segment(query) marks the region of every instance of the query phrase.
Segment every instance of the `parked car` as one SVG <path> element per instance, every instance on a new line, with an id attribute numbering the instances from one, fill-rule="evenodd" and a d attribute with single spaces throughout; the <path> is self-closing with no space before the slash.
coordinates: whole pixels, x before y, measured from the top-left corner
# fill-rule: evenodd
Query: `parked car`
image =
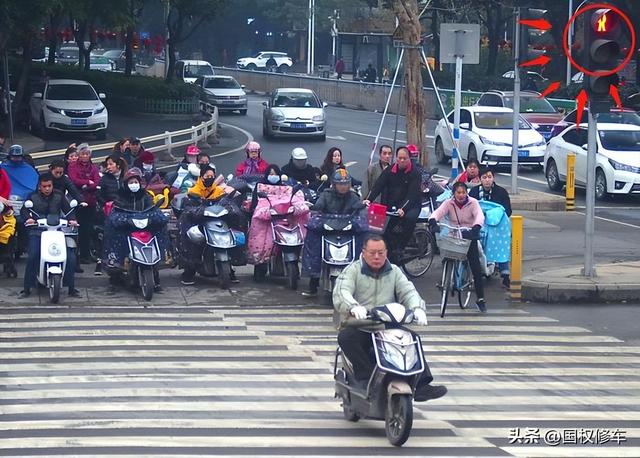
<path id="1" fill-rule="evenodd" d="M 558 112 L 545 97 L 541 97 L 540 93 L 533 91 L 522 91 L 520 97 L 520 114 L 535 127 L 538 132 L 540 132 L 547 141 L 551 138 L 551 132 L 554 125 L 562 119 L 563 113 Z M 497 91 L 493 90 L 482 94 L 476 104 L 477 106 L 507 107 L 513 109 L 513 91 Z"/>
<path id="2" fill-rule="evenodd" d="M 621 109 L 615 108 L 611 108 L 609 113 L 596 113 L 596 120 L 599 122 L 619 124 L 629 124 L 640 125 L 640 117 L 635 110 L 625 108 Z M 561 133 L 566 127 L 575 125 L 577 120 L 577 110 L 573 110 L 554 126 L 551 133 L 552 138 Z M 583 113 L 582 120 L 586 122 L 588 115 L 588 108 L 585 108 Z"/>
<path id="3" fill-rule="evenodd" d="M 526 71 L 526 75 L 533 83 L 538 90 L 543 89 L 543 87 L 547 85 L 549 80 L 537 72 L 531 71 Z M 505 72 L 502 76 L 502 78 L 510 80 L 514 80 L 515 74 L 513 70 Z"/>
<path id="4" fill-rule="evenodd" d="M 284 73 L 288 71 L 293 65 L 293 60 L 284 52 L 262 51 L 251 57 L 239 58 L 237 61 L 237 67 L 241 69 L 253 70 L 266 69 L 268 59 L 269 60 L 272 56 L 276 62 L 277 68 L 279 72 Z"/>
<path id="5" fill-rule="evenodd" d="M 63 65 L 74 65 L 78 64 L 79 60 L 79 51 L 78 46 L 75 45 L 71 46 L 65 46 L 61 47 L 57 53 L 57 57 L 56 62 Z"/>
<path id="6" fill-rule="evenodd" d="M 232 111 L 239 110 L 241 115 L 246 115 L 247 111 L 247 97 L 243 87 L 232 76 L 207 76 L 196 79 L 195 84 L 200 87 L 206 100 L 213 105 L 217 106 L 219 111 Z"/>
<path id="7" fill-rule="evenodd" d="M 264 107 L 263 114 L 263 135 L 267 137 L 288 136 L 306 136 L 319 137 L 323 142 L 326 138 L 326 119 L 325 108 L 327 104 L 321 101 L 313 90 L 300 88 L 281 88 L 273 91 L 267 102 L 263 102 Z"/>
<path id="8" fill-rule="evenodd" d="M 209 62 L 198 60 L 180 60 L 176 62 L 175 73 L 177 77 L 188 83 L 194 83 L 198 77 L 205 76 L 211 76 L 215 75 L 214 69 Z"/>
<path id="9" fill-rule="evenodd" d="M 597 149 L 596 158 L 595 193 L 596 199 L 601 200 L 612 194 L 640 194 L 640 126 L 631 124 L 597 123 Z M 549 142 L 545 155 L 544 170 L 549 188 L 554 191 L 560 191 L 566 182 L 567 170 L 567 156 L 570 152 L 576 154 L 575 171 L 575 183 L 580 186 L 586 186 L 587 165 L 588 125 L 583 123 L 579 127 L 569 126 Z"/>
<path id="10" fill-rule="evenodd" d="M 472 106 L 460 108 L 460 140 L 459 151 L 462 158 L 465 162 L 470 158 L 474 158 L 483 164 L 490 165 L 510 164 L 512 156 L 513 109 L 498 107 Z M 519 118 L 519 164 L 542 166 L 546 143 L 544 139 L 523 116 Z M 453 147 L 447 129 L 447 121 L 453 129 L 454 115 L 453 110 L 447 117 L 440 120 L 436 127 L 435 134 L 435 154 L 439 163 L 444 164 L 450 159 Z"/>
<path id="11" fill-rule="evenodd" d="M 90 132 L 95 133 L 98 139 L 105 139 L 108 125 L 108 112 L 101 100 L 105 98 L 104 93 L 97 94 L 93 87 L 86 81 L 66 79 L 51 79 L 45 85 L 43 92 L 37 92 L 32 95 L 30 101 L 30 130 L 38 130 L 45 136 L 54 131 L 65 132 Z"/>
<path id="12" fill-rule="evenodd" d="M 90 70 L 105 71 L 115 71 L 116 67 L 116 64 L 108 58 L 102 56 L 90 55 Z M 79 62 L 74 65 L 79 65 Z"/>
<path id="13" fill-rule="evenodd" d="M 120 70 L 124 71 L 125 67 L 126 59 L 125 54 L 125 50 L 119 49 L 109 49 L 100 55 L 103 57 L 107 58 L 115 63 L 115 70 Z M 135 65 L 135 60 L 136 60 L 134 55 L 134 67 Z"/>

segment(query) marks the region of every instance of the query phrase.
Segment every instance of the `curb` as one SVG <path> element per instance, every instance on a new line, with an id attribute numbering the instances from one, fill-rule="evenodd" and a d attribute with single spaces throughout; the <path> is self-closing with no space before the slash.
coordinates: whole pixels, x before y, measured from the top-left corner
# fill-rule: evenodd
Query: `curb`
<path id="1" fill-rule="evenodd" d="M 582 283 L 570 284 L 548 283 L 535 280 L 524 280 L 522 283 L 522 296 L 524 301 L 544 303 L 569 303 L 573 302 L 580 303 L 625 302 L 636 302 L 640 301 L 640 284 L 620 283 L 599 284 L 595 283 L 587 284 Z"/>

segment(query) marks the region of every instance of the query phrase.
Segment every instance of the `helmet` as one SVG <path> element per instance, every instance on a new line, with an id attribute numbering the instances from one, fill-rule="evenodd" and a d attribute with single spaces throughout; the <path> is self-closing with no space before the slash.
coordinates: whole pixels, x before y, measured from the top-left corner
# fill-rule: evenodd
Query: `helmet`
<path id="1" fill-rule="evenodd" d="M 292 151 L 291 155 L 292 159 L 301 160 L 306 160 L 308 157 L 306 152 L 303 148 L 299 147 L 295 147 Z"/>
<path id="2" fill-rule="evenodd" d="M 351 177 L 345 168 L 338 168 L 332 175 L 332 182 L 335 184 L 350 184 L 351 182 Z"/>
<path id="3" fill-rule="evenodd" d="M 189 240 L 197 244 L 203 244 L 205 241 L 205 237 L 203 233 L 197 225 L 195 225 L 188 229 L 186 233 Z"/>
<path id="4" fill-rule="evenodd" d="M 134 178 L 138 178 L 136 179 L 141 180 L 142 176 L 142 173 L 140 169 L 136 167 L 131 167 L 126 173 L 124 177 L 124 181 L 127 182 L 131 179 Z"/>
<path id="5" fill-rule="evenodd" d="M 196 177 L 200 176 L 200 168 L 197 164 L 191 163 L 193 164 L 189 164 L 187 168 L 188 172 L 193 176 Z"/>
<path id="6" fill-rule="evenodd" d="M 198 147 L 197 145 L 193 144 L 194 145 L 189 145 L 186 150 L 186 154 L 189 155 L 196 155 L 200 153 L 201 151 Z"/>
<path id="7" fill-rule="evenodd" d="M 247 155 L 252 151 L 257 151 L 259 154 L 261 151 L 261 146 L 258 142 L 254 141 L 250 141 L 247 145 L 245 149 Z"/>
<path id="8" fill-rule="evenodd" d="M 15 144 L 10 147 L 8 152 L 8 156 L 23 156 L 24 154 L 23 148 L 21 145 Z"/>
<path id="9" fill-rule="evenodd" d="M 409 153 L 409 157 L 414 158 L 415 158 L 419 157 L 420 153 L 418 147 L 414 144 L 410 144 L 406 146 L 406 147 Z"/>

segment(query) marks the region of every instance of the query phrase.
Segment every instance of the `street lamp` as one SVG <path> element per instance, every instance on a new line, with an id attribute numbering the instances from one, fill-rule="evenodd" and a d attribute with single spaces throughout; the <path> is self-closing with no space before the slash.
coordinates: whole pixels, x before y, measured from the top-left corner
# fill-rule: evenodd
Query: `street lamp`
<path id="1" fill-rule="evenodd" d="M 307 74 L 312 74 L 314 67 L 314 35 L 315 29 L 315 0 L 309 0 L 308 32 L 307 57 Z"/>
<path id="2" fill-rule="evenodd" d="M 335 68 L 336 59 L 337 55 L 336 52 L 336 48 L 338 33 L 337 22 L 339 18 L 339 10 L 334 10 L 332 16 L 328 17 L 332 22 L 331 34 L 332 38 L 332 64 Z"/>

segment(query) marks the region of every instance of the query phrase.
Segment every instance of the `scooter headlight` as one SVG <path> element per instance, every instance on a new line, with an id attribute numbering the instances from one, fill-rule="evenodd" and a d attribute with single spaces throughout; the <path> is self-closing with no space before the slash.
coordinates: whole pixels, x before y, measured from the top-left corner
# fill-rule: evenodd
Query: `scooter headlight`
<path id="1" fill-rule="evenodd" d="M 51 244 L 48 248 L 48 251 L 49 255 L 56 257 L 61 255 L 62 251 L 61 247 L 59 244 L 53 243 L 55 244 Z"/>
<path id="2" fill-rule="evenodd" d="M 329 231 L 333 231 L 333 228 L 329 225 L 325 223 L 323 225 L 324 230 Z"/>
<path id="3" fill-rule="evenodd" d="M 351 230 L 353 226 L 352 223 L 350 223 L 346 225 L 343 229 L 343 231 L 349 231 Z"/>
<path id="4" fill-rule="evenodd" d="M 143 229 L 147 227 L 148 223 L 148 218 L 138 219 L 134 219 L 136 218 L 132 219 L 132 222 L 135 227 L 139 229 Z"/>

